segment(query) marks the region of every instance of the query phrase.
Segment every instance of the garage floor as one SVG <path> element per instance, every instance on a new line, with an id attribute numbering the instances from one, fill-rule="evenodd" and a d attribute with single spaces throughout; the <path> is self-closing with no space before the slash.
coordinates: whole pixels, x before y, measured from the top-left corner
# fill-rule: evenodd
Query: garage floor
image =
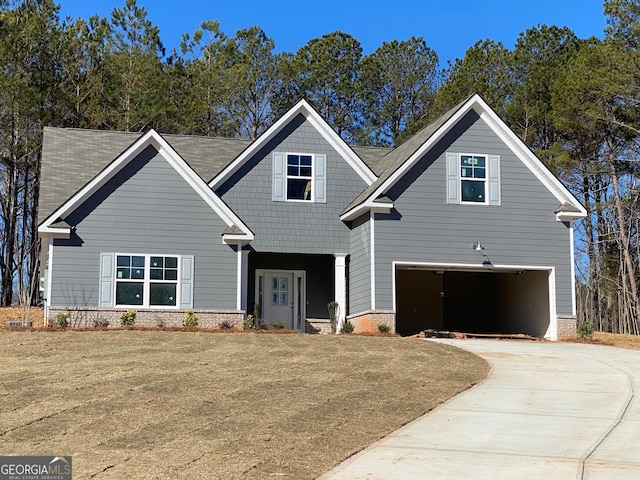
<path id="1" fill-rule="evenodd" d="M 412 335 L 428 329 L 476 333 L 488 333 L 525 334 L 536 337 L 544 337 L 549 327 L 549 282 L 548 271 L 446 271 L 415 269 L 396 270 L 396 331 L 402 335 Z"/>

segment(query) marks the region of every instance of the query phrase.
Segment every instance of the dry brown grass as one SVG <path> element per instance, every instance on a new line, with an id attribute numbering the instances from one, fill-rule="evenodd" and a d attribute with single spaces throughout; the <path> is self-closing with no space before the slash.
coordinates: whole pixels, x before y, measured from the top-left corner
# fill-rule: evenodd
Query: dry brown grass
<path id="1" fill-rule="evenodd" d="M 33 329 L 43 328 L 44 320 L 44 316 L 43 309 L 38 307 L 31 307 L 24 310 L 20 307 L 0 307 L 0 331 L 6 330 L 6 322 L 15 320 L 19 321 L 23 319 L 23 314 L 25 320 L 33 322 Z"/>
<path id="2" fill-rule="evenodd" d="M 591 340 L 594 343 L 632 349 L 640 349 L 640 336 L 634 335 L 616 334 L 601 332 L 595 332 Z"/>
<path id="3" fill-rule="evenodd" d="M 640 336 L 636 335 L 622 334 L 616 334 L 604 332 L 595 332 L 591 339 L 583 339 L 576 337 L 566 338 L 560 339 L 563 341 L 573 343 L 581 343 L 596 344 L 632 349 L 640 349 Z"/>
<path id="4" fill-rule="evenodd" d="M 270 478 L 313 479 L 356 452 L 482 379 L 488 371 L 487 363 L 467 352 L 424 340 L 390 337 L 230 334 L 155 331 L 67 332 L 5 332 L 0 335 L 0 439 L 3 455 L 73 455 L 74 478 L 123 479 L 261 479 Z"/>

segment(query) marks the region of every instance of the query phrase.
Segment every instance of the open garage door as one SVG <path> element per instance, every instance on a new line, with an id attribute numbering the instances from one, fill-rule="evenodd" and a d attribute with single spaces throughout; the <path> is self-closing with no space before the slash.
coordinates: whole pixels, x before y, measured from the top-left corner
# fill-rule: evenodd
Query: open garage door
<path id="1" fill-rule="evenodd" d="M 549 270 L 526 270 L 496 269 L 476 271 L 436 269 L 413 266 L 396 266 L 396 331 L 402 335 L 410 335 L 429 329 L 471 333 L 496 334 L 525 334 L 538 337 L 544 337 L 550 325 L 549 291 Z"/>

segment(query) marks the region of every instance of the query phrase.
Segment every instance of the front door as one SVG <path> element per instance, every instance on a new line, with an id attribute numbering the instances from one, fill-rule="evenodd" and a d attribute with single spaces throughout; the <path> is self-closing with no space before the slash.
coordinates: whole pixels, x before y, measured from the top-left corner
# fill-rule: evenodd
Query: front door
<path id="1" fill-rule="evenodd" d="M 293 297 L 294 274 L 290 272 L 266 272 L 265 277 L 265 284 L 267 288 L 264 309 L 264 318 L 268 324 L 280 323 L 284 325 L 284 328 L 293 329 L 294 295 Z"/>
<path id="2" fill-rule="evenodd" d="M 305 332 L 306 307 L 305 292 L 305 271 L 299 270 L 267 270 L 257 269 L 255 283 L 256 292 L 255 301 L 260 307 L 260 317 L 263 322 L 269 325 L 280 322 L 285 328 Z"/>

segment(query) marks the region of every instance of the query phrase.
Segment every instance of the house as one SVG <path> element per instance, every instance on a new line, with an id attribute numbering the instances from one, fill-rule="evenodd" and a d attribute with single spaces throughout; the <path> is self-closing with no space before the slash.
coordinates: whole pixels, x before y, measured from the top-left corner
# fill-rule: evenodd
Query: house
<path id="1" fill-rule="evenodd" d="M 39 210 L 45 314 L 51 324 L 59 312 L 69 312 L 76 325 L 118 324 L 120 312 L 135 309 L 140 323 L 179 325 L 186 309 L 195 311 L 202 325 L 238 323 L 258 305 L 262 320 L 302 331 L 328 330 L 328 302 L 337 301 L 339 321 L 349 320 L 361 331 L 385 323 L 403 335 L 429 328 L 490 333 L 523 333 L 553 339 L 575 330 L 573 221 L 587 215 L 584 208 L 486 104 L 478 95 L 473 95 L 395 149 L 349 147 L 303 99 L 255 141 L 160 134 L 152 130 L 143 134 L 54 128 L 45 128 Z"/>

